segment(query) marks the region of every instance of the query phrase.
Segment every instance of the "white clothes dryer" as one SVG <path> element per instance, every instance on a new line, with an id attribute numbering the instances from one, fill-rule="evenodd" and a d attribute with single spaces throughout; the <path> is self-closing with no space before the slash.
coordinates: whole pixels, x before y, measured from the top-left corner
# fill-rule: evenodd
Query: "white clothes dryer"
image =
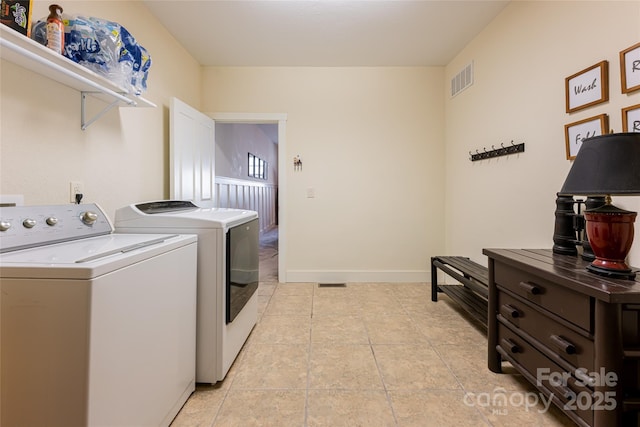
<path id="1" fill-rule="evenodd" d="M 223 380 L 257 321 L 257 292 L 259 276 L 259 223 L 257 211 L 220 208 L 201 208 L 189 201 L 163 200 L 130 205 L 119 209 L 115 213 L 114 225 L 118 233 L 192 233 L 198 235 L 198 277 L 196 359 L 196 381 L 202 383 L 213 383 Z"/>

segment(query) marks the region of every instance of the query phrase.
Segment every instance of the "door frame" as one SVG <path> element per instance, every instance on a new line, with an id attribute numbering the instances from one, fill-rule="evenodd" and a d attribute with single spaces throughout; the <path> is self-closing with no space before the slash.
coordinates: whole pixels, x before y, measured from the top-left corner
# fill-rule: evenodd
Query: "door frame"
<path id="1" fill-rule="evenodd" d="M 203 113 L 212 118 L 217 123 L 271 124 L 278 124 L 278 236 L 278 282 L 286 283 L 286 227 L 282 226 L 286 223 L 286 164 L 286 129 L 287 113 Z"/>

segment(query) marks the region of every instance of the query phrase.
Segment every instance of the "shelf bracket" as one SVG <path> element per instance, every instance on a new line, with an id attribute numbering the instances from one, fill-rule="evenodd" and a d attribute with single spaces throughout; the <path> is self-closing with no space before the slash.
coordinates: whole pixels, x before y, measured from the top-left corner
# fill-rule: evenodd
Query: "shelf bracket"
<path id="1" fill-rule="evenodd" d="M 91 119 L 87 120 L 86 115 L 86 101 L 87 95 L 96 94 L 100 92 L 93 92 L 81 91 L 81 128 L 84 132 L 90 125 L 100 118 L 110 110 L 116 106 L 121 102 L 121 99 L 116 99 L 112 102 L 106 106 Z M 133 101 L 127 99 L 127 103 L 132 103 Z"/>

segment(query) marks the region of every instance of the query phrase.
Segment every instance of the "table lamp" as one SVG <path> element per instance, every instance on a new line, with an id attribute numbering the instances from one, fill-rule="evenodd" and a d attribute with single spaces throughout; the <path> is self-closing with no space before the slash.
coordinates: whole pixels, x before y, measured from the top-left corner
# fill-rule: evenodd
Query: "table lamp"
<path id="1" fill-rule="evenodd" d="M 605 196 L 605 204 L 599 207 L 585 210 L 586 230 L 589 241 L 596 259 L 586 268 L 591 272 L 614 278 L 635 279 L 635 273 L 625 262 L 633 241 L 636 213 L 618 208 L 611 204 L 611 195 L 640 195 L 640 133 L 613 133 L 585 139 L 582 143 L 560 193 L 574 195 Z"/>

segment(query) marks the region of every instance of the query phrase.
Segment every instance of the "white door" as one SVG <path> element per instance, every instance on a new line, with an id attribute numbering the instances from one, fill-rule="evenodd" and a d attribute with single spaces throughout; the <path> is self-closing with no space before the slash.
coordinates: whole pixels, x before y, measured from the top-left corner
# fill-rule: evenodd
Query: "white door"
<path id="1" fill-rule="evenodd" d="M 201 207 L 215 207 L 215 188 L 214 184 L 215 176 L 215 124 L 214 120 L 176 98 L 171 98 L 170 111 L 170 198 L 174 200 L 189 200 Z"/>

